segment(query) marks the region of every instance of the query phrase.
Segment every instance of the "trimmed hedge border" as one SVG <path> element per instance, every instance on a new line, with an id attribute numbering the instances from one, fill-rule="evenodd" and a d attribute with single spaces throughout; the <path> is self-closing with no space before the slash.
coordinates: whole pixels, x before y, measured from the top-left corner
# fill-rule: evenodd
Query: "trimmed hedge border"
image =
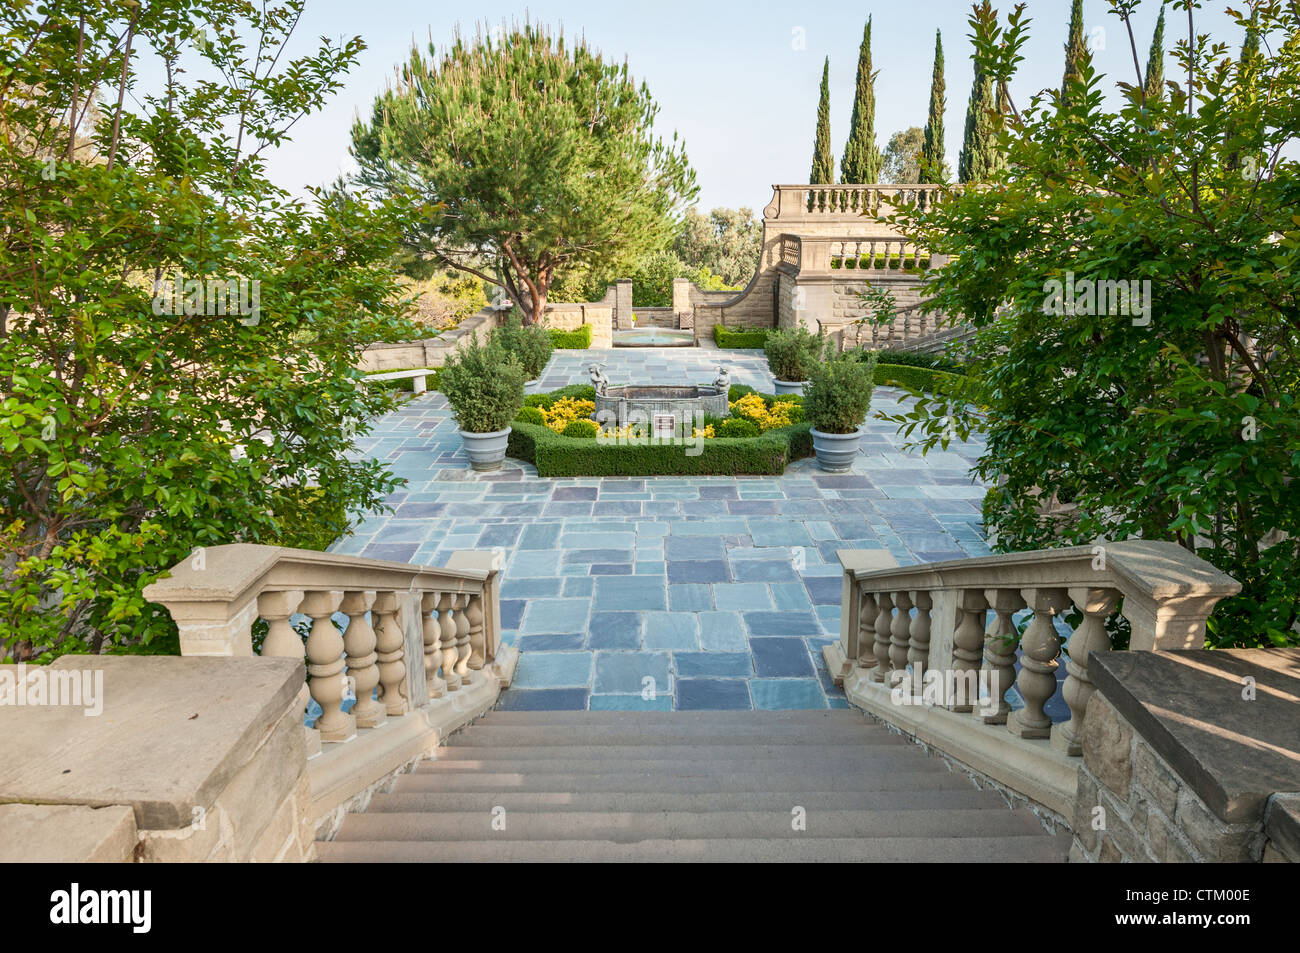
<path id="1" fill-rule="evenodd" d="M 573 330 L 548 329 L 554 349 L 589 349 L 592 343 L 593 333 L 591 324 L 585 324 Z"/>
<path id="2" fill-rule="evenodd" d="M 812 456 L 813 450 L 809 424 L 801 423 L 748 438 L 715 438 L 702 441 L 703 452 L 691 457 L 684 452 L 691 444 L 653 442 L 603 444 L 591 438 L 566 437 L 545 427 L 516 418 L 511 425 L 507 455 L 533 464 L 541 477 L 589 476 L 716 475 L 781 475 L 790 461 Z M 572 385 L 553 392 L 526 396 L 525 406 L 536 407 L 564 397 L 593 400 L 595 390 L 589 385 Z"/>
<path id="3" fill-rule="evenodd" d="M 734 330 L 719 324 L 714 324 L 712 330 L 714 342 L 719 348 L 728 349 L 761 349 L 765 346 L 767 335 L 773 330 L 762 328 L 754 329 Z"/>
<path id="4" fill-rule="evenodd" d="M 882 386 L 901 386 L 922 391 L 933 392 L 938 389 L 938 385 L 957 384 L 966 380 L 965 376 L 935 369 L 904 365 L 878 364 L 875 369 L 874 378 L 876 384 Z"/>

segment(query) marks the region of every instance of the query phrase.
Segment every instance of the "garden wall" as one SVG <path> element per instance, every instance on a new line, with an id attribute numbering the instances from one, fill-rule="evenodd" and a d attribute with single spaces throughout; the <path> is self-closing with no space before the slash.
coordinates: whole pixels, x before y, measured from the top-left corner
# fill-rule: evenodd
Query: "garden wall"
<path id="1" fill-rule="evenodd" d="M 461 322 L 458 327 L 436 337 L 410 342 L 375 344 L 362 352 L 358 369 L 368 373 L 373 372 L 442 366 L 448 353 L 469 336 L 480 343 L 485 341 L 489 332 L 501 322 L 499 313 L 490 309 L 484 309 Z"/>

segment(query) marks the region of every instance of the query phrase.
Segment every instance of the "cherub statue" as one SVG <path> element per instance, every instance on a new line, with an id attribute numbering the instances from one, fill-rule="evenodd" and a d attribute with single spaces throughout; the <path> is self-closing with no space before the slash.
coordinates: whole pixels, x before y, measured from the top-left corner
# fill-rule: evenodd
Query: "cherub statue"
<path id="1" fill-rule="evenodd" d="M 730 378 L 728 369 L 724 366 L 718 365 L 718 375 L 713 384 L 720 392 L 725 393 L 729 391 L 730 385 Z"/>
<path id="2" fill-rule="evenodd" d="M 604 374 L 603 369 L 604 365 L 599 363 L 594 363 L 588 367 L 592 383 L 596 393 L 601 396 L 605 395 L 608 385 L 608 381 Z"/>

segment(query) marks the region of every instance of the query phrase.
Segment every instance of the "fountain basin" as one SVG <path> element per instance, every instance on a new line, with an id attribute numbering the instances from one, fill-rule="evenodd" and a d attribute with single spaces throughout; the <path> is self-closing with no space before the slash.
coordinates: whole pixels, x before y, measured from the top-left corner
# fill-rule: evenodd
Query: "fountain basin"
<path id="1" fill-rule="evenodd" d="M 628 385 L 607 388 L 596 394 L 594 419 L 603 424 L 623 427 L 634 422 L 646 424 L 656 433 L 667 428 L 667 418 L 671 418 L 674 427 L 679 429 L 706 416 L 724 418 L 729 415 L 728 394 L 726 390 L 712 385 Z"/>

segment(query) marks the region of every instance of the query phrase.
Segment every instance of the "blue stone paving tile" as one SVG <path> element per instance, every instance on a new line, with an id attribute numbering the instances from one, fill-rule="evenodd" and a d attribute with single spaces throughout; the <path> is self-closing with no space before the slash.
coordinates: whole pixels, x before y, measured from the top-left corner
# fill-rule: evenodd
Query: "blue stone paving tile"
<path id="1" fill-rule="evenodd" d="M 667 610 L 667 595 L 665 583 L 656 576 L 634 576 L 628 577 L 597 577 L 593 608 L 599 610 L 643 609 Z"/>
<path id="2" fill-rule="evenodd" d="M 498 707 L 503 710 L 586 710 L 589 693 L 587 688 L 532 690 L 519 688 L 517 682 L 509 690 L 502 693 Z"/>
<path id="3" fill-rule="evenodd" d="M 700 500 L 733 500 L 737 499 L 737 489 L 733 486 L 702 486 L 700 489 Z"/>
<path id="4" fill-rule="evenodd" d="M 549 634 L 521 635 L 517 637 L 515 643 L 521 652 L 579 650 L 586 648 L 584 635 L 580 632 L 570 634 Z"/>
<path id="5" fill-rule="evenodd" d="M 826 698 L 821 685 L 816 679 L 798 678 L 754 678 L 749 683 L 755 709 L 769 710 L 782 709 L 814 709 L 827 707 Z"/>
<path id="6" fill-rule="evenodd" d="M 586 629 L 591 602 L 584 598 L 555 598 L 553 599 L 528 599 L 521 630 L 528 634 L 538 633 L 579 632 Z"/>
<path id="7" fill-rule="evenodd" d="M 745 519 L 740 517 L 729 517 L 704 520 L 679 522 L 672 525 L 672 536 L 711 536 L 740 535 L 747 533 L 748 529 Z"/>
<path id="8" fill-rule="evenodd" d="M 752 636 L 804 636 L 821 634 L 821 627 L 813 614 L 806 612 L 777 612 L 744 612 L 743 617 Z"/>
<path id="9" fill-rule="evenodd" d="M 591 685 L 593 652 L 584 651 L 546 651 L 521 654 L 519 663 L 511 689 L 582 687 Z"/>
<path id="10" fill-rule="evenodd" d="M 634 572 L 631 564 L 623 563 L 619 564 L 597 563 L 593 563 L 590 568 L 590 575 L 595 576 L 630 575 Z"/>
<path id="11" fill-rule="evenodd" d="M 748 521 L 749 533 L 756 546 L 811 546 L 813 541 L 802 523 L 788 520 L 766 520 L 753 518 Z"/>
<path id="12" fill-rule="evenodd" d="M 562 552 L 558 550 L 517 551 L 517 549 L 507 563 L 507 574 L 522 577 L 537 577 L 553 574 L 562 562 Z"/>
<path id="13" fill-rule="evenodd" d="M 733 515 L 777 515 L 779 511 L 777 502 L 769 500 L 745 500 L 728 501 L 726 505 L 729 513 Z"/>
<path id="14" fill-rule="evenodd" d="M 664 550 L 666 558 L 671 561 L 719 560 L 725 557 L 726 551 L 722 537 L 671 536 L 664 539 Z"/>
<path id="15" fill-rule="evenodd" d="M 477 547 L 484 548 L 513 546 L 519 538 L 522 527 L 518 524 L 498 524 L 485 526 L 476 543 Z"/>
<path id="16" fill-rule="evenodd" d="M 694 650 L 699 648 L 698 624 L 694 613 L 648 612 L 645 619 L 644 645 L 646 649 Z"/>
<path id="17" fill-rule="evenodd" d="M 517 547 L 522 550 L 554 550 L 560 535 L 562 524 L 557 522 L 555 523 L 539 523 L 526 526 L 523 531 Z"/>
<path id="18" fill-rule="evenodd" d="M 734 559 L 732 565 L 733 577 L 739 582 L 778 582 L 797 581 L 799 577 L 794 565 L 794 560 L 791 555 L 779 560 L 767 559 Z"/>
<path id="19" fill-rule="evenodd" d="M 673 704 L 673 697 L 671 693 L 658 692 L 647 698 L 639 694 L 593 694 L 590 699 L 590 710 L 625 711 L 671 711 Z"/>
<path id="20" fill-rule="evenodd" d="M 748 710 L 752 709 L 747 679 L 678 679 L 675 684 L 676 708 L 680 710 Z"/>
<path id="21" fill-rule="evenodd" d="M 551 498 L 556 501 L 595 501 L 598 496 L 598 487 L 558 487 L 553 492 Z"/>
<path id="22" fill-rule="evenodd" d="M 673 653 L 677 677 L 682 678 L 709 677 L 752 677 L 753 667 L 749 653 L 703 652 L 678 651 Z"/>
<path id="23" fill-rule="evenodd" d="M 761 583 L 713 584 L 713 597 L 715 608 L 723 610 L 759 610 L 768 608 L 772 605 L 767 586 Z"/>
<path id="24" fill-rule="evenodd" d="M 669 608 L 673 611 L 690 612 L 707 611 L 713 608 L 712 592 L 708 585 L 682 584 L 669 586 Z"/>
<path id="25" fill-rule="evenodd" d="M 737 652 L 748 651 L 749 644 L 740 613 L 729 611 L 700 612 L 698 619 L 700 630 L 700 648 L 705 651 L 724 652 Z"/>
<path id="26" fill-rule="evenodd" d="M 419 547 L 414 543 L 378 543 L 372 542 L 363 549 L 362 555 L 367 558 L 400 562 L 410 562 Z"/>
<path id="27" fill-rule="evenodd" d="M 819 605 L 835 604 L 840 605 L 842 596 L 842 578 L 839 574 L 835 576 L 809 577 L 804 578 L 804 584 L 813 603 Z"/>
<path id="28" fill-rule="evenodd" d="M 594 591 L 594 580 L 589 577 L 571 576 L 563 579 L 562 595 L 566 597 L 590 597 Z"/>
<path id="29" fill-rule="evenodd" d="M 814 676 L 814 670 L 806 642 L 801 638 L 782 638 L 772 637 L 752 639 L 750 644 L 753 654 L 755 671 L 761 677 L 785 677 Z"/>
<path id="30" fill-rule="evenodd" d="M 667 566 L 667 578 L 670 583 L 725 583 L 730 581 L 731 575 L 728 564 L 725 560 L 694 560 L 690 561 L 668 561 Z"/>
<path id="31" fill-rule="evenodd" d="M 596 653 L 594 691 L 598 693 L 640 693 L 651 689 L 656 694 L 670 694 L 670 656 L 665 652 L 616 652 L 603 651 Z M 644 680 L 648 678 L 653 680 L 648 685 Z"/>
<path id="32" fill-rule="evenodd" d="M 808 590 L 798 583 L 772 583 L 771 588 L 772 598 L 776 609 L 784 611 L 793 611 L 810 610 L 812 605 Z M 839 596 L 838 588 L 836 594 L 837 600 Z"/>
<path id="33" fill-rule="evenodd" d="M 517 629 L 522 618 L 526 604 L 524 600 L 511 600 L 502 598 L 500 602 L 501 624 L 503 629 Z"/>
<path id="34" fill-rule="evenodd" d="M 594 649 L 622 649 L 635 650 L 641 648 L 643 620 L 640 612 L 594 612 L 591 619 L 588 637 L 588 647 Z"/>
<path id="35" fill-rule="evenodd" d="M 564 551 L 563 563 L 568 564 L 574 564 L 585 563 L 590 564 L 627 563 L 631 554 L 631 549 L 576 549 Z"/>
<path id="36" fill-rule="evenodd" d="M 508 577 L 503 582 L 501 591 L 503 597 L 515 599 L 554 598 L 561 595 L 562 580 L 558 577 L 544 578 L 522 578 Z"/>

